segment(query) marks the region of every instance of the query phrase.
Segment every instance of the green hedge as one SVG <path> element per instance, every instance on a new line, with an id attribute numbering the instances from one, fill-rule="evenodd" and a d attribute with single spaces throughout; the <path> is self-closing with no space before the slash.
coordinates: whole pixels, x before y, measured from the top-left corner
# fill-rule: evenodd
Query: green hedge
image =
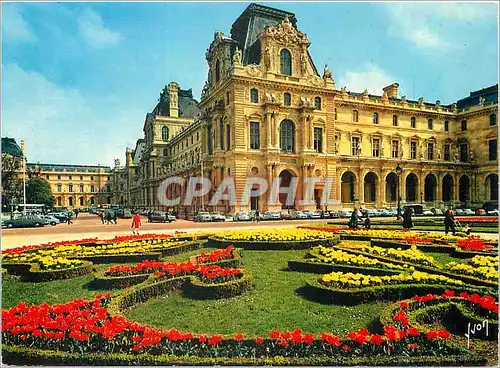
<path id="1" fill-rule="evenodd" d="M 442 294 L 446 289 L 458 292 L 465 291 L 473 293 L 490 293 L 491 291 L 473 287 L 467 286 L 431 284 L 400 284 L 373 286 L 361 288 L 338 289 L 330 288 L 320 283 L 317 280 L 312 282 L 306 281 L 311 297 L 320 299 L 321 301 L 338 304 L 347 305 L 353 305 L 377 300 L 394 301 L 408 299 L 416 295 L 421 295 L 429 293 L 436 294 Z"/>
<path id="2" fill-rule="evenodd" d="M 313 247 L 322 245 L 325 246 L 338 244 L 340 240 L 339 236 L 334 236 L 329 239 L 324 239 L 300 241 L 286 241 L 280 242 L 276 241 L 268 242 L 236 241 L 225 240 L 214 237 L 208 237 L 208 247 L 225 248 L 230 245 L 240 248 L 250 250 L 283 250 L 304 249 L 308 249 Z"/>
<path id="3" fill-rule="evenodd" d="M 369 267 L 353 266 L 349 265 L 313 262 L 306 259 L 304 260 L 292 260 L 288 261 L 288 268 L 293 271 L 312 273 L 320 274 L 324 274 L 334 272 L 344 272 L 363 273 L 369 275 L 381 276 L 386 275 L 393 275 L 397 274 L 401 272 L 401 270 L 395 270 L 380 268 Z"/>
<path id="4" fill-rule="evenodd" d="M 459 280 L 471 285 L 498 289 L 498 283 L 491 281 L 484 280 L 473 277 L 460 274 L 453 273 L 439 268 L 423 265 L 419 265 L 418 263 L 412 263 L 408 261 L 397 260 L 382 256 L 373 254 L 368 254 L 358 250 L 354 249 L 345 248 L 339 247 L 332 247 L 333 249 L 342 250 L 353 254 L 366 256 L 383 261 L 401 265 L 406 264 L 412 266 L 416 270 L 424 272 L 436 274 Z"/>
<path id="5" fill-rule="evenodd" d="M 423 356 L 411 357 L 399 355 L 391 356 L 359 357 L 331 356 L 313 356 L 302 358 L 287 357 L 259 358 L 254 359 L 246 358 L 233 358 L 219 357 L 215 358 L 190 356 L 159 355 L 141 354 L 136 355 L 126 354 L 81 354 L 4 345 L 2 349 L 2 360 L 3 364 L 20 365 L 73 365 L 104 366 L 116 365 L 145 366 L 161 365 L 168 366 L 300 366 L 441 366 L 486 366 L 486 358 L 466 350 L 457 348 L 457 354 L 445 356 Z"/>
<path id="6" fill-rule="evenodd" d="M 252 289 L 252 279 L 249 274 L 245 273 L 241 278 L 224 283 L 212 284 L 203 283 L 199 278 L 191 277 L 189 282 L 183 287 L 183 292 L 186 296 L 197 299 L 218 299 L 229 298 L 240 295 Z"/>
<path id="7" fill-rule="evenodd" d="M 76 266 L 69 268 L 54 270 L 41 270 L 37 263 L 11 263 L 13 264 L 3 263 L 2 267 L 6 268 L 9 274 L 20 276 L 22 281 L 37 282 L 41 282 L 65 279 L 67 279 L 87 275 L 92 273 L 93 269 L 93 265 L 91 262 L 83 261 L 83 265 Z"/>

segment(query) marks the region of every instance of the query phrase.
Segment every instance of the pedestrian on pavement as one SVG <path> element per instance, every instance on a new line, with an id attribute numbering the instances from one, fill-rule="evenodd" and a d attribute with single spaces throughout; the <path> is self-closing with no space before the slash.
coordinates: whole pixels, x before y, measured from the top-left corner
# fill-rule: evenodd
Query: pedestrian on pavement
<path id="1" fill-rule="evenodd" d="M 445 217 L 444 222 L 445 228 L 445 232 L 447 235 L 450 229 L 451 229 L 453 235 L 455 235 L 455 224 L 454 211 L 452 206 L 450 206 L 448 210 L 445 211 Z"/>
<path id="2" fill-rule="evenodd" d="M 71 221 L 71 214 L 68 213 L 67 220 L 67 224 L 69 225 L 74 223 Z"/>
<path id="3" fill-rule="evenodd" d="M 364 221 L 364 229 L 369 230 L 371 227 L 371 221 L 368 214 L 367 215 Z"/>
<path id="4" fill-rule="evenodd" d="M 104 224 L 105 224 L 105 216 L 104 212 L 99 212 L 99 216 L 101 220 L 101 223 Z"/>
<path id="5" fill-rule="evenodd" d="M 112 219 L 111 212 L 108 210 L 106 213 L 106 224 L 110 225 L 108 224 L 110 224 Z"/>
<path id="6" fill-rule="evenodd" d="M 133 234 L 135 235 L 139 235 L 139 229 L 141 225 L 141 219 L 138 213 L 134 213 L 133 217 L 132 218 L 132 222 Z"/>
<path id="7" fill-rule="evenodd" d="M 404 231 L 408 231 L 413 227 L 412 216 L 412 212 L 413 212 L 412 208 L 408 207 L 406 207 L 403 214 L 403 229 Z"/>
<path id="8" fill-rule="evenodd" d="M 117 224 L 117 211 L 113 211 L 112 218 L 115 225 Z"/>
<path id="9" fill-rule="evenodd" d="M 75 211 L 75 219 L 79 218 L 78 217 L 79 211 L 78 209 L 75 209 L 74 213 Z"/>
<path id="10" fill-rule="evenodd" d="M 255 218 L 257 223 L 261 222 L 260 221 L 260 213 L 258 209 L 257 209 L 255 213 Z"/>

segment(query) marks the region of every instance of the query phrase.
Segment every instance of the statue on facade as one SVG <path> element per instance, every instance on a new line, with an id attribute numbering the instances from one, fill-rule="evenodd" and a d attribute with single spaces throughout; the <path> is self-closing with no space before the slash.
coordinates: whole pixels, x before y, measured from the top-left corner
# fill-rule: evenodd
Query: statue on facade
<path id="1" fill-rule="evenodd" d="M 342 94 L 347 94 L 347 90 L 346 86 L 340 88 L 342 89 L 340 90 Z"/>
<path id="2" fill-rule="evenodd" d="M 383 143 L 380 147 L 380 156 L 383 157 L 384 155 L 384 147 Z"/>
<path id="3" fill-rule="evenodd" d="M 482 106 L 484 105 L 485 99 L 483 96 L 480 96 L 479 99 L 479 105 Z"/>
<path id="4" fill-rule="evenodd" d="M 383 94 L 382 98 L 384 99 L 382 100 L 387 100 L 388 98 L 388 96 L 387 91 L 384 91 Z"/>
<path id="5" fill-rule="evenodd" d="M 441 151 L 439 148 L 437 151 L 437 157 L 439 161 L 441 158 Z"/>
<path id="6" fill-rule="evenodd" d="M 307 51 L 304 47 L 302 54 L 301 55 L 301 70 L 303 75 L 305 75 L 307 71 L 308 58 L 307 53 Z"/>
<path id="7" fill-rule="evenodd" d="M 424 153 L 422 145 L 420 145 L 419 148 L 419 156 L 420 160 L 423 160 L 424 156 Z"/>
<path id="8" fill-rule="evenodd" d="M 332 79 L 332 73 L 329 71 L 328 66 L 326 63 L 324 68 L 323 75 L 323 79 Z"/>
<path id="9" fill-rule="evenodd" d="M 233 57 L 233 63 L 236 65 L 241 65 L 242 57 L 242 53 L 238 46 L 236 48 Z"/>
<path id="10" fill-rule="evenodd" d="M 263 53 L 264 55 L 263 54 L 264 65 L 266 69 L 270 69 L 271 67 L 271 53 L 270 49 L 268 45 L 266 45 Z"/>
<path id="11" fill-rule="evenodd" d="M 469 152 L 470 161 L 473 162 L 475 162 L 475 155 L 473 151 L 471 149 Z"/>

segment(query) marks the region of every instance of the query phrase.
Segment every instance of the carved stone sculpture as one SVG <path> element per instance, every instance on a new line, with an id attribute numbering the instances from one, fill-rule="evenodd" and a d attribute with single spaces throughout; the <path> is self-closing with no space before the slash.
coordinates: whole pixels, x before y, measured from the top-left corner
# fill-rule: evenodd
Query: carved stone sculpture
<path id="1" fill-rule="evenodd" d="M 302 54 L 301 55 L 301 70 L 303 75 L 305 75 L 307 71 L 308 58 L 307 53 L 307 51 L 304 47 Z"/>
<path id="2" fill-rule="evenodd" d="M 323 75 L 323 79 L 332 79 L 332 73 L 329 71 L 328 66 L 326 63 L 324 68 Z"/>
<path id="3" fill-rule="evenodd" d="M 237 47 L 236 48 L 233 57 L 233 63 L 236 65 L 241 65 L 242 58 L 242 54 L 241 50 Z"/>

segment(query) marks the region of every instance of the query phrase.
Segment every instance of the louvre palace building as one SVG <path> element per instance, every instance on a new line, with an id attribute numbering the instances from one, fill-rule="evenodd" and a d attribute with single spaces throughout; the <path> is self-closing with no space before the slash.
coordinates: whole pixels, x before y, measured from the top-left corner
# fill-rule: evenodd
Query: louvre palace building
<path id="1" fill-rule="evenodd" d="M 403 203 L 421 203 L 430 208 L 452 205 L 481 206 L 485 201 L 498 199 L 497 123 L 498 105 L 498 85 L 480 89 L 449 105 L 419 99 L 415 101 L 399 95 L 399 84 L 395 81 L 374 95 L 361 91 L 353 92 L 336 85 L 328 68 L 317 66 L 308 51 L 311 41 L 298 27 L 294 13 L 251 3 L 232 25 L 229 35 L 217 30 L 206 54 L 209 71 L 199 102 L 194 99 L 191 90 L 172 82 L 165 87 L 154 110 L 146 115 L 143 130 L 145 135 L 137 140 L 136 147 L 126 149 L 124 166 L 117 159 L 112 174 L 113 202 L 130 206 L 166 210 L 157 199 L 158 186 L 165 178 L 174 177 L 189 178 L 194 176 L 208 178 L 212 183 L 212 191 L 188 208 L 172 208 L 177 211 L 194 213 L 202 207 L 209 210 L 231 213 L 241 210 L 277 211 L 286 208 L 309 210 L 318 208 L 327 177 L 333 178 L 328 209 L 352 208 L 356 206 L 378 208 L 395 207 L 399 190 Z M 255 197 L 246 205 L 231 206 L 227 201 L 212 207 L 207 205 L 219 184 L 227 177 L 233 178 L 238 196 L 243 192 L 247 178 L 257 177 L 269 180 L 279 176 L 282 187 L 297 177 L 298 183 L 295 204 L 286 206 L 282 203 L 268 204 L 268 193 Z M 298 202 L 305 197 L 305 177 L 319 178 L 314 188 L 314 204 L 302 205 Z M 183 196 L 184 191 L 178 184 L 167 187 L 167 197 Z"/>

